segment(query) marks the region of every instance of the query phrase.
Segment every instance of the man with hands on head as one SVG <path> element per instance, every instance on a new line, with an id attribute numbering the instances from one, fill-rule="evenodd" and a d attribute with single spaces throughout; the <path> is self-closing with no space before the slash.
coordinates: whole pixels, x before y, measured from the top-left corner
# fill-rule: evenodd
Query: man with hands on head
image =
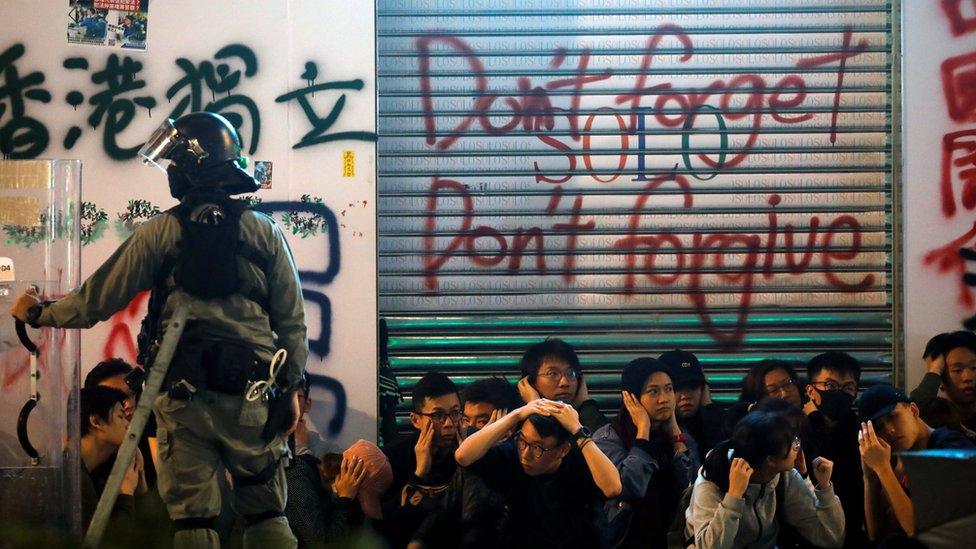
<path id="1" fill-rule="evenodd" d="M 603 509 L 603 502 L 618 496 L 622 490 L 620 476 L 613 464 L 592 441 L 589 430 L 580 423 L 579 415 L 572 405 L 546 399 L 536 399 L 506 415 L 466 438 L 455 453 L 458 464 L 482 478 L 488 487 L 498 492 L 505 500 L 510 512 L 508 527 L 501 545 L 509 547 L 599 547 L 600 523 L 606 519 Z M 506 434 L 517 429 L 515 436 L 505 440 Z"/>
<path id="2" fill-rule="evenodd" d="M 414 388 L 412 397 L 413 411 L 410 415 L 411 424 L 416 431 L 396 438 L 383 448 L 393 470 L 393 481 L 383 498 L 384 532 L 392 547 L 404 547 L 427 515 L 435 508 L 446 491 L 456 468 L 453 455 L 462 437 L 461 422 L 462 410 L 457 387 L 444 373 L 430 371 L 420 379 Z"/>
<path id="3" fill-rule="evenodd" d="M 927 371 L 916 389 L 911 392 L 910 398 L 923 408 L 932 400 L 943 397 L 957 410 L 963 427 L 968 430 L 967 436 L 973 437 L 976 430 L 976 334 L 968 330 L 938 334 L 930 339 L 923 353 Z"/>
<path id="4" fill-rule="evenodd" d="M 933 429 L 920 418 L 918 407 L 899 390 L 889 385 L 877 385 L 864 392 L 859 401 L 859 411 L 862 422 L 858 438 L 863 471 L 865 516 L 868 536 L 872 540 L 877 540 L 889 534 L 900 530 L 910 537 L 915 535 L 914 511 L 907 485 L 907 479 L 899 463 L 893 463 L 893 452 L 932 449 L 973 449 L 973 445 L 963 434 L 948 428 Z"/>
<path id="5" fill-rule="evenodd" d="M 600 410 L 595 400 L 590 398 L 586 382 L 582 374 L 580 361 L 573 346 L 563 340 L 552 338 L 533 345 L 521 356 L 520 367 L 522 377 L 517 386 L 523 402 L 528 403 L 540 398 L 567 403 L 575 407 L 581 419 L 581 423 L 592 432 L 609 423 L 608 419 Z"/>

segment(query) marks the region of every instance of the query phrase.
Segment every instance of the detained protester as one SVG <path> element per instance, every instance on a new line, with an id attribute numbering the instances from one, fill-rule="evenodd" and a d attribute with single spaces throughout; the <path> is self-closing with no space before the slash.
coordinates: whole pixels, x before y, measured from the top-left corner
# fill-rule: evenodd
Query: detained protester
<path id="1" fill-rule="evenodd" d="M 445 495 L 436 509 L 430 513 L 414 534 L 409 547 L 413 549 L 450 548 L 461 547 L 469 549 L 495 547 L 498 541 L 500 524 L 504 515 L 504 499 L 497 493 L 489 489 L 479 477 L 462 468 L 457 468 Z M 501 376 L 479 380 L 465 387 L 461 394 L 463 405 L 462 427 L 468 435 L 505 416 L 521 404 L 517 389 Z"/>
<path id="2" fill-rule="evenodd" d="M 513 411 L 466 438 L 455 454 L 458 463 L 483 480 L 487 486 L 503 496 L 508 512 L 499 547 L 519 547 L 587 548 L 600 547 L 600 534 L 605 529 L 606 517 L 603 508 L 605 501 L 619 496 L 622 488 L 619 474 L 613 464 L 592 441 L 589 431 L 580 422 L 578 413 L 571 404 L 543 399 L 537 399 Z M 506 439 L 507 433 L 517 431 L 515 436 Z"/>
<path id="3" fill-rule="evenodd" d="M 393 547 L 404 547 L 429 513 L 436 509 L 444 495 L 456 469 L 454 453 L 462 436 L 460 426 L 462 412 L 457 386 L 441 372 L 429 372 L 418 381 L 413 392 L 410 419 L 414 432 L 397 437 L 383 448 L 393 472 L 393 481 L 383 497 L 384 535 Z"/>
<path id="4" fill-rule="evenodd" d="M 675 393 L 668 365 L 652 358 L 639 358 L 626 365 L 621 375 L 622 407 L 612 423 L 599 429 L 594 435 L 594 441 L 619 470 L 622 487 L 621 495 L 605 504 L 609 523 L 605 536 L 608 547 L 663 547 L 667 542 L 667 533 L 675 514 L 680 496 L 696 475 L 699 464 L 694 440 L 679 426 L 675 416 Z"/>
<path id="5" fill-rule="evenodd" d="M 911 392 L 911 399 L 923 408 L 932 400 L 941 396 L 953 404 L 957 411 L 963 426 L 970 431 L 976 431 L 976 335 L 968 331 L 955 332 L 938 334 L 929 340 L 923 353 L 923 359 L 926 363 L 927 371 L 916 389 Z"/>
<path id="6" fill-rule="evenodd" d="M 123 391 L 126 395 L 124 406 L 127 420 L 131 420 L 135 410 L 136 402 L 141 393 L 141 383 L 144 376 L 143 371 L 134 367 L 120 358 L 112 358 L 98 363 L 86 375 L 83 387 L 88 388 L 99 386 L 110 387 Z M 158 442 L 156 436 L 156 421 L 151 415 L 139 444 L 139 449 L 145 459 L 145 473 L 148 486 L 154 490 L 156 486 L 156 464 L 158 460 Z M 114 459 L 106 462 L 102 467 L 106 480 L 114 463 Z"/>
<path id="7" fill-rule="evenodd" d="M 518 389 L 524 404 L 540 398 L 568 403 L 574 406 L 579 414 L 582 423 L 591 433 L 610 422 L 600 410 L 595 400 L 590 398 L 579 360 L 574 348 L 565 341 L 558 339 L 547 339 L 530 347 L 523 355 L 520 362 L 521 378 L 518 384 Z"/>
<path id="8" fill-rule="evenodd" d="M 829 460 L 819 458 L 814 461 L 812 474 L 816 488 L 812 488 L 793 467 L 800 444 L 793 427 L 783 415 L 759 411 L 749 413 L 736 424 L 731 438 L 717 445 L 707 459 L 695 483 L 686 515 L 686 537 L 698 549 L 776 548 L 780 528 L 784 523 L 790 525 L 806 540 L 820 547 L 840 547 L 843 543 L 845 526 L 843 510 L 830 482 L 833 465 Z"/>
<path id="9" fill-rule="evenodd" d="M 233 477 L 234 506 L 245 518 L 244 546 L 294 547 L 296 541 L 284 519 L 286 439 L 298 418 L 297 390 L 300 386 L 308 352 L 301 283 L 283 233 L 269 216 L 250 210 L 244 201 L 231 199 L 232 195 L 257 191 L 259 184 L 242 169 L 247 164 L 236 129 L 219 114 L 200 112 L 165 121 L 140 152 L 151 163 L 167 161 L 170 192 L 181 204 L 143 223 L 80 287 L 58 301 L 41 303 L 34 293 L 25 293 L 14 302 L 11 314 L 34 327 L 88 328 L 125 308 L 140 291 L 153 290 L 139 345 L 142 362 L 148 367 L 179 304 L 189 305 L 189 320 L 178 345 L 161 394 L 154 403 L 159 451 L 158 486 L 174 524 L 175 546 L 219 547 L 214 521 L 222 506 L 217 471 L 222 464 Z"/>
<path id="10" fill-rule="evenodd" d="M 860 383 L 861 365 L 853 356 L 842 352 L 825 352 L 814 357 L 808 363 L 806 392 L 808 399 L 803 409 L 809 421 L 812 444 L 819 455 L 834 462 L 833 478 L 835 490 L 843 505 L 847 527 L 844 547 L 863 547 L 866 543 L 863 510 L 863 486 L 858 439 L 859 424 L 854 405 Z M 808 453 L 808 462 L 817 456 Z"/>
<path id="11" fill-rule="evenodd" d="M 877 385 L 865 391 L 857 403 L 862 424 L 859 434 L 859 449 L 862 462 L 864 489 L 864 511 L 867 534 L 872 541 L 877 541 L 890 534 L 901 533 L 911 536 L 915 535 L 915 517 L 907 479 L 899 461 L 892 461 L 900 452 L 912 450 L 941 449 L 973 449 L 974 445 L 960 432 L 947 428 L 933 429 L 920 419 L 918 407 L 899 390 L 889 385 Z"/>
<path id="12" fill-rule="evenodd" d="M 756 364 L 749 370 L 743 380 L 742 390 L 739 401 L 746 403 L 757 403 L 766 398 L 780 398 L 789 402 L 798 408 L 802 408 L 801 383 L 791 365 L 786 361 L 771 359 L 767 359 Z"/>
<path id="13" fill-rule="evenodd" d="M 677 349 L 660 354 L 659 360 L 669 367 L 674 387 L 676 400 L 676 413 L 678 424 L 697 442 L 697 457 L 700 462 L 722 438 L 722 409 L 711 401 L 710 390 L 701 365 L 697 357 L 691 353 Z"/>

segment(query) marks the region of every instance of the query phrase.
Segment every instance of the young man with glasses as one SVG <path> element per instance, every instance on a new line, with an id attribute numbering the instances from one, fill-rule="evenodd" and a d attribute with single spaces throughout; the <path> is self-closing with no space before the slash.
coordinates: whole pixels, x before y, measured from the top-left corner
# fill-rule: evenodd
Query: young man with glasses
<path id="1" fill-rule="evenodd" d="M 571 404 L 577 411 L 584 426 L 592 432 L 609 423 L 609 419 L 601 412 L 595 400 L 590 398 L 585 380 L 582 374 L 580 361 L 572 345 L 560 339 L 551 338 L 531 346 L 522 356 L 520 366 L 522 377 L 518 384 L 518 389 L 523 401 L 527 403 L 540 398 Z"/>
<path id="2" fill-rule="evenodd" d="M 426 517 L 439 503 L 449 484 L 456 468 L 453 454 L 461 438 L 460 422 L 462 411 L 457 387 L 445 374 L 437 372 L 429 372 L 420 379 L 414 388 L 412 397 L 413 411 L 410 415 L 411 424 L 416 431 L 396 438 L 383 448 L 393 470 L 393 482 L 383 498 L 384 533 L 392 547 L 403 547 Z"/>
<path id="3" fill-rule="evenodd" d="M 863 480 L 857 436 L 859 428 L 859 423 L 853 407 L 858 391 L 861 374 L 861 367 L 858 361 L 847 353 L 832 351 L 817 355 L 810 360 L 807 366 L 808 383 L 806 387 L 807 401 L 802 409 L 809 419 L 811 446 L 815 453 L 832 461 L 834 465 L 835 492 L 842 502 L 846 521 L 845 547 L 861 547 L 867 545 L 864 531 Z M 812 453 L 806 456 L 809 464 L 817 456 Z"/>
<path id="4" fill-rule="evenodd" d="M 489 489 L 481 479 L 462 468 L 458 468 L 438 508 L 429 514 L 415 533 L 408 549 L 464 548 L 468 549 L 496 547 L 499 535 L 499 524 L 505 512 L 505 503 L 499 494 Z M 462 390 L 463 414 L 461 421 L 462 433 L 469 435 L 496 421 L 521 405 L 521 399 L 516 388 L 503 377 L 491 377 L 473 382 Z"/>
<path id="5" fill-rule="evenodd" d="M 606 520 L 602 502 L 618 496 L 623 488 L 616 468 L 591 439 L 589 431 L 580 423 L 579 415 L 572 405 L 546 399 L 537 399 L 513 411 L 465 439 L 455 454 L 458 463 L 479 477 L 504 498 L 509 514 L 501 547 L 598 547 L 601 526 Z M 516 435 L 502 442 L 507 433 L 516 429 Z"/>

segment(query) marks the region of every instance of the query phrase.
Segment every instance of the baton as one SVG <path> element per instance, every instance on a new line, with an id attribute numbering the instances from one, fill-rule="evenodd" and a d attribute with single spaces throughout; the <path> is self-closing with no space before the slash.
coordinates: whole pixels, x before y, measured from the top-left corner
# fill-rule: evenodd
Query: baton
<path id="1" fill-rule="evenodd" d="M 126 433 L 125 438 L 117 453 L 114 464 L 84 539 L 83 546 L 87 548 L 95 548 L 99 546 L 119 493 L 123 478 L 132 461 L 152 409 L 153 404 L 161 388 L 177 345 L 184 329 L 189 310 L 188 304 L 183 302 L 178 305 L 168 326 L 155 359 L 149 371 L 146 384 Z"/>

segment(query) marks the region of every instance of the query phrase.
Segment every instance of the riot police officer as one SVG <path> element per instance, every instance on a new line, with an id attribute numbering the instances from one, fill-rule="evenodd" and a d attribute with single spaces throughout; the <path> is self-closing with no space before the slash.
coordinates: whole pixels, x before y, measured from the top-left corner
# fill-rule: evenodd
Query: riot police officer
<path id="1" fill-rule="evenodd" d="M 169 191 L 181 204 L 141 225 L 79 288 L 58 301 L 42 303 L 30 292 L 18 297 L 10 312 L 33 327 L 88 328 L 127 306 L 139 291 L 154 290 L 140 340 L 141 354 L 151 361 L 153 345 L 158 343 L 178 302 L 189 303 L 189 317 L 161 393 L 154 403 L 159 451 L 159 491 L 174 522 L 174 544 L 178 547 L 219 547 L 219 540 L 212 526 L 221 506 L 218 478 L 222 465 L 232 476 L 234 508 L 245 519 L 244 546 L 294 547 L 297 543 L 284 516 L 286 439 L 298 420 L 297 389 L 301 387 L 308 350 L 301 287 L 294 261 L 282 232 L 270 217 L 249 209 L 230 195 L 256 191 L 258 183 L 242 169 L 247 166 L 238 134 L 226 119 L 214 113 L 192 113 L 164 123 L 141 150 L 145 160 L 154 164 L 168 160 Z"/>

